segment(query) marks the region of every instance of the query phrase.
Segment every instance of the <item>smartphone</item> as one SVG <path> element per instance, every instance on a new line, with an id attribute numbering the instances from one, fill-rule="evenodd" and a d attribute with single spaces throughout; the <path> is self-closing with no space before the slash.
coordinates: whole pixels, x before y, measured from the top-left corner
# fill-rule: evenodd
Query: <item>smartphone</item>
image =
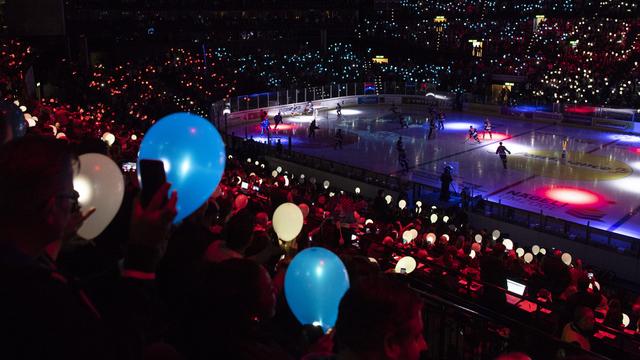
<path id="1" fill-rule="evenodd" d="M 123 172 L 129 172 L 136 171 L 136 163 L 134 162 L 124 162 L 121 167 Z"/>
<path id="2" fill-rule="evenodd" d="M 357 240 L 357 236 L 356 235 L 352 235 L 351 238 L 352 242 L 353 241 Z"/>
<path id="3" fill-rule="evenodd" d="M 241 185 L 241 189 L 246 190 L 248 189 L 248 183 L 246 182 L 242 182 Z"/>
<path id="4" fill-rule="evenodd" d="M 140 161 L 141 196 L 141 203 L 143 207 L 147 206 L 160 187 L 166 182 L 166 175 L 163 162 L 159 160 L 149 160 L 145 159 Z"/>

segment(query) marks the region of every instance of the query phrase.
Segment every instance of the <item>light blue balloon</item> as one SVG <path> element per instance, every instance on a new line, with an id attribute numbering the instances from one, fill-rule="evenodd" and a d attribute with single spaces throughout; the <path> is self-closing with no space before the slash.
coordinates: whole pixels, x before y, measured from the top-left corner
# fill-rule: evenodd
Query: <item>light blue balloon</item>
<path id="1" fill-rule="evenodd" d="M 304 250 L 296 255 L 291 262 L 286 272 L 285 279 L 285 296 L 292 312 L 303 325 L 312 324 L 321 326 L 325 332 L 334 326 L 337 319 L 339 303 L 349 286 L 348 274 L 344 265 L 338 256 L 326 249 L 318 247 L 312 247 Z"/>
<path id="2" fill-rule="evenodd" d="M 203 205 L 215 190 L 220 180 L 225 167 L 226 156 L 224 143 L 220 135 L 213 125 L 203 118 L 189 113 L 175 113 L 162 118 L 153 125 L 145 135 L 141 144 L 138 156 L 138 177 L 140 168 L 139 161 L 143 159 L 159 160 L 163 161 L 168 182 L 172 184 L 171 191 L 176 190 L 178 196 L 177 215 L 173 223 L 178 223 Z"/>

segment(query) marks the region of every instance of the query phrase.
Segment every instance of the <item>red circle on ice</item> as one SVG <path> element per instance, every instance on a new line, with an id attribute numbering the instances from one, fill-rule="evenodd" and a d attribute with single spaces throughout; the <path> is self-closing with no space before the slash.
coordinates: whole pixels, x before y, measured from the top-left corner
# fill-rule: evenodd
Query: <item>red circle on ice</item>
<path id="1" fill-rule="evenodd" d="M 591 191 L 584 189 L 573 187 L 550 187 L 552 188 L 547 188 L 542 191 L 545 197 L 556 201 L 574 205 L 593 205 L 601 202 L 602 196 Z"/>

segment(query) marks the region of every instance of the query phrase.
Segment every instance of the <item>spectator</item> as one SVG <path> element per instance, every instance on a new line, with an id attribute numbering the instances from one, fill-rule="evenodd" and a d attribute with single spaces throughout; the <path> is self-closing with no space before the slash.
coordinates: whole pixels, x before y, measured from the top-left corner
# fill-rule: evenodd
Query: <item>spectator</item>
<path id="1" fill-rule="evenodd" d="M 363 359 L 418 360 L 422 352 L 427 350 L 427 345 L 423 337 L 422 303 L 420 299 L 405 285 L 391 278 L 376 277 L 351 286 L 340 302 L 338 317 L 335 328 L 335 340 L 339 353 L 338 358 L 342 356 Z"/>
<path id="2" fill-rule="evenodd" d="M 585 350 L 591 350 L 591 346 L 589 338 L 592 334 L 595 322 L 595 319 L 593 310 L 587 307 L 581 306 L 575 309 L 574 320 L 564 326 L 561 337 L 562 341 L 573 344 Z"/>

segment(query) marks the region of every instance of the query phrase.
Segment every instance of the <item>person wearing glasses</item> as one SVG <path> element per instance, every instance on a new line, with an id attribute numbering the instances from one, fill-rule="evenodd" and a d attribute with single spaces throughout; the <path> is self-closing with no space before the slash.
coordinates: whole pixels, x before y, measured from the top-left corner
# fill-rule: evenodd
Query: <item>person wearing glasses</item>
<path id="1" fill-rule="evenodd" d="M 151 290 L 157 265 L 164 254 L 169 227 L 176 213 L 175 206 L 177 199 L 175 193 L 165 202 L 170 184 L 163 185 L 145 209 L 136 200 L 132 214 L 130 232 L 121 270 L 114 266 L 115 271 L 104 279 L 106 298 L 92 299 L 75 278 L 60 270 L 56 261 L 57 254 L 64 241 L 72 237 L 91 210 L 82 213 L 78 205 L 78 195 L 73 186 L 74 164 L 77 160 L 66 142 L 47 137 L 27 136 L 0 146 L 0 248 L 0 324 L 0 357 L 10 359 L 38 359 L 49 358 L 72 359 L 128 359 L 144 350 L 143 334 L 151 328 L 149 319 L 155 318 L 154 296 Z"/>

